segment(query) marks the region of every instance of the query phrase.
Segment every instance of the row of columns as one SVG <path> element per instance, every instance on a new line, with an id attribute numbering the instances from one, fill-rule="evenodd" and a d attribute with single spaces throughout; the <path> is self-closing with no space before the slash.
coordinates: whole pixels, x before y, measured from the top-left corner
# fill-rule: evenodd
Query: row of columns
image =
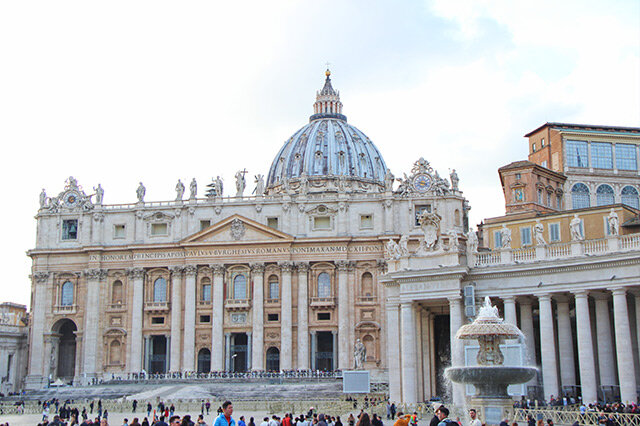
<path id="1" fill-rule="evenodd" d="M 600 385 L 616 386 L 616 364 L 617 364 L 621 401 L 637 401 L 635 366 L 630 323 L 627 305 L 627 290 L 622 287 L 610 289 L 610 293 L 579 290 L 573 292 L 575 303 L 577 352 L 579 378 L 583 402 L 588 403 L 597 401 L 598 377 Z M 542 367 L 542 376 L 545 399 L 561 395 L 560 383 L 564 386 L 574 386 L 578 383 L 575 373 L 575 358 L 570 313 L 570 300 L 565 294 L 541 294 L 536 296 L 539 304 L 540 336 L 540 355 Z M 533 330 L 532 301 L 526 297 L 518 300 L 520 307 L 520 325 L 526 340 L 527 355 L 531 363 L 536 359 Z M 516 325 L 515 316 L 515 297 L 504 297 L 505 320 Z M 589 297 L 593 297 L 595 304 L 595 336 L 593 336 Z M 613 302 L 615 346 L 612 337 L 609 304 L 612 295 Z M 640 335 L 640 309 L 636 310 L 637 331 Z M 557 345 L 555 319 L 552 300 L 556 301 L 557 327 Z M 640 307 L 640 296 L 636 296 L 636 308 Z M 597 349 L 597 366 L 594 345 Z"/>

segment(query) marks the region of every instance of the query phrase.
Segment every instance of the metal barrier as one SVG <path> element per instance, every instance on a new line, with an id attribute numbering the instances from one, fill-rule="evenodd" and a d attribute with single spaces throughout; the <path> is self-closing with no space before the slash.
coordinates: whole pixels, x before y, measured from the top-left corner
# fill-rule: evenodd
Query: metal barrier
<path id="1" fill-rule="evenodd" d="M 615 424 L 619 426 L 640 426 L 640 414 L 618 413 L 609 413 L 587 412 L 583 414 L 578 411 L 572 411 L 560 409 L 514 409 L 514 422 L 526 422 L 528 414 L 532 415 L 535 420 L 542 419 L 546 421 L 546 419 L 552 419 L 555 425 L 572 425 L 576 422 L 581 425 L 596 425 L 600 424 L 601 416 L 607 416 L 612 415 L 614 419 Z"/>

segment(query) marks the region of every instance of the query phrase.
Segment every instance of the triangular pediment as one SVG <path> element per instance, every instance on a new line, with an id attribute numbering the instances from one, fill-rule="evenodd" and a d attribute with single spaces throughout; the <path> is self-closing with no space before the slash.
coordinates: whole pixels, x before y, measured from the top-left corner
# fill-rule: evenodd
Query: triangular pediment
<path id="1" fill-rule="evenodd" d="M 237 214 L 234 214 L 184 239 L 181 243 L 190 243 L 243 242 L 289 241 L 294 240 L 292 236 Z"/>

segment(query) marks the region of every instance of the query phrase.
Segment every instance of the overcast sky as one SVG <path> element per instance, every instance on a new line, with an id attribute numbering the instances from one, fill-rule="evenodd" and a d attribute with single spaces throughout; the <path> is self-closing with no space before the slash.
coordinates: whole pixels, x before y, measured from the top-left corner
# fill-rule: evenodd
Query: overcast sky
<path id="1" fill-rule="evenodd" d="M 526 1 L 504 0 L 470 1 L 241 1 L 46 1 L 0 1 L 0 139 L 3 149 L 1 179 L 6 192 L 0 215 L 4 226 L 2 250 L 3 300 L 29 304 L 31 263 L 24 253 L 35 245 L 37 198 L 43 186 L 50 196 L 59 194 L 67 177 L 73 175 L 88 193 L 100 182 L 105 190 L 105 203 L 133 203 L 139 180 L 147 186 L 146 201 L 174 199 L 177 178 L 187 183 L 195 176 L 201 189 L 216 175 L 222 175 L 229 189 L 236 170 L 247 168 L 251 178 L 258 173 L 267 174 L 271 161 L 285 140 L 308 121 L 316 91 L 323 86 L 325 63 L 330 61 L 334 88 L 340 91 L 348 121 L 364 132 L 376 144 L 394 175 L 405 173 L 420 156 L 426 158 L 444 176 L 454 167 L 460 176 L 460 185 L 471 204 L 471 223 L 504 213 L 504 204 L 496 168 L 527 156 L 524 134 L 547 121 L 632 126 L 640 126 L 640 1 Z"/>

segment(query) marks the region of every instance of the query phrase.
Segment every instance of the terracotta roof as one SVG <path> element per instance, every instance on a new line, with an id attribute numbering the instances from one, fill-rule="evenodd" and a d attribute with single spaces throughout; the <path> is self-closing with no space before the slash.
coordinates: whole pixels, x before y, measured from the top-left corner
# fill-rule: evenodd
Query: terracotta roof
<path id="1" fill-rule="evenodd" d="M 500 167 L 499 170 L 506 170 L 519 168 L 524 167 L 532 166 L 536 166 L 537 164 L 527 160 L 523 160 L 519 161 L 516 161 L 504 166 Z"/>
<path id="2" fill-rule="evenodd" d="M 528 137 L 533 134 L 546 127 L 551 127 L 572 130 L 608 131 L 609 132 L 613 131 L 614 132 L 640 133 L 640 127 L 630 127 L 612 126 L 600 125 L 578 124 L 565 123 L 551 122 L 547 122 L 534 130 L 524 135 L 524 137 Z"/>

